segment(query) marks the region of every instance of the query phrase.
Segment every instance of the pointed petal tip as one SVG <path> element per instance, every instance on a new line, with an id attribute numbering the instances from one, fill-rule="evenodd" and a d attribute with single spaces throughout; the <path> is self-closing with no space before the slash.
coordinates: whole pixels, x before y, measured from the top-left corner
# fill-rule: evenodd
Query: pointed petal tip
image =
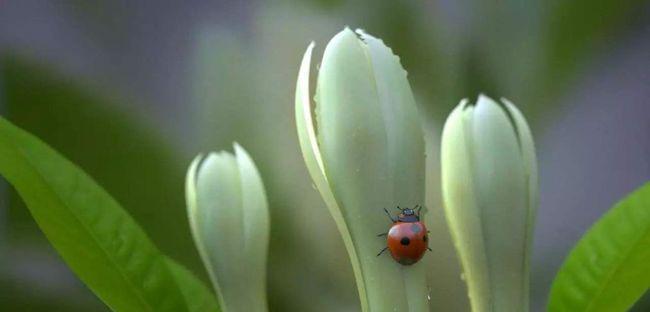
<path id="1" fill-rule="evenodd" d="M 489 105 L 491 104 L 495 105 L 497 104 L 495 100 L 485 94 L 481 92 L 478 96 L 477 98 L 477 102 L 475 104 L 477 107 L 482 105 L 484 103 Z"/>
<path id="2" fill-rule="evenodd" d="M 459 103 L 456 107 L 457 108 L 463 108 L 467 105 L 471 103 L 470 102 L 469 98 L 465 98 L 461 99 Z"/>
<path id="3" fill-rule="evenodd" d="M 443 126 L 443 131 L 442 135 L 443 137 L 443 141 L 445 141 L 444 137 L 448 136 L 449 130 L 450 132 L 452 128 L 456 128 L 456 124 L 463 121 L 464 115 L 466 111 L 466 106 L 469 102 L 469 99 L 463 98 L 459 103 L 452 111 L 447 118 Z"/>
<path id="4" fill-rule="evenodd" d="M 299 71 L 303 71 L 303 67 L 307 67 L 307 68 L 311 67 L 310 62 L 311 64 L 311 57 L 313 50 L 315 46 L 315 42 L 311 41 L 304 52 Z M 299 76 L 300 78 L 300 74 L 299 72 Z"/>
<path id="5" fill-rule="evenodd" d="M 237 142 L 235 140 L 232 144 L 235 157 L 239 164 L 239 162 L 244 155 L 248 155 L 247 151 Z"/>
<path id="6" fill-rule="evenodd" d="M 512 116 L 516 117 L 520 117 L 524 122 L 526 121 L 523 115 L 517 106 L 512 102 L 506 98 L 504 97 L 499 98 L 504 105 L 505 109 L 507 109 Z"/>
<path id="7" fill-rule="evenodd" d="M 191 220 L 192 214 L 196 209 L 196 187 L 199 167 L 202 162 L 203 158 L 203 154 L 201 153 L 194 158 L 189 167 L 186 173 L 185 182 L 185 191 L 187 210 Z"/>
<path id="8" fill-rule="evenodd" d="M 192 185 L 195 181 L 195 178 L 201 164 L 204 158 L 204 154 L 203 153 L 199 153 L 198 155 L 194 157 L 189 166 L 186 175 L 186 183 L 190 183 L 191 181 Z"/>
<path id="9" fill-rule="evenodd" d="M 204 154 L 205 153 L 201 152 L 197 154 L 193 159 L 191 163 L 193 164 L 194 163 L 198 161 L 199 161 L 204 158 Z"/>
<path id="10" fill-rule="evenodd" d="M 245 160 L 249 162 L 253 162 L 251 157 L 247 150 L 240 145 L 239 143 L 235 142 L 233 142 L 234 153 L 238 163 L 241 165 L 240 161 Z"/>
<path id="11" fill-rule="evenodd" d="M 352 30 L 349 26 L 346 25 L 343 30 L 338 33 L 334 36 L 333 37 L 328 44 L 328 46 L 334 42 L 338 42 L 341 38 L 344 38 L 350 36 L 354 36 L 358 41 L 358 36 L 356 32 Z"/>

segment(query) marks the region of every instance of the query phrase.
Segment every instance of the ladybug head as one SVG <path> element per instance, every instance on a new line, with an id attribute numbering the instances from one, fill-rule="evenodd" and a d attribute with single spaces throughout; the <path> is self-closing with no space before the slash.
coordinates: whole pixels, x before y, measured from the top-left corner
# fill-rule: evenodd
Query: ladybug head
<path id="1" fill-rule="evenodd" d="M 419 215 L 414 209 L 406 208 L 402 209 L 401 208 L 401 212 L 398 217 L 398 221 L 403 222 L 416 222 L 420 220 Z"/>

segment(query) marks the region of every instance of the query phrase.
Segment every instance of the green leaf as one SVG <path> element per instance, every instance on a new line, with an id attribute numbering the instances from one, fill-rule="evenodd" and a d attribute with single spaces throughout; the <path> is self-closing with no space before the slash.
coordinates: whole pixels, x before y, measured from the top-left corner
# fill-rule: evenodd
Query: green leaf
<path id="1" fill-rule="evenodd" d="M 35 135 L 90 175 L 116 199 L 143 228 L 162 251 L 195 271 L 202 268 L 199 257 L 194 248 L 187 221 L 178 222 L 185 219 L 183 189 L 185 167 L 183 158 L 176 149 L 142 118 L 134 114 L 121 111 L 118 104 L 124 101 L 112 94 L 106 94 L 66 75 L 62 75 L 28 59 L 9 55 L 2 57 L 1 64 L 0 81 L 8 119 L 17 126 Z M 34 238 L 37 230 L 17 196 L 13 196 L 8 212 L 10 240 L 22 242 Z"/>
<path id="2" fill-rule="evenodd" d="M 166 256 L 164 260 L 172 273 L 174 278 L 179 286 L 186 303 L 189 311 L 220 311 L 219 306 L 214 295 L 201 281 L 197 279 L 195 275 L 184 267 Z"/>
<path id="3" fill-rule="evenodd" d="M 186 272 L 173 265 L 153 244 L 142 230 L 114 199 L 81 170 L 36 138 L 0 117 L 0 173 L 13 185 L 24 200 L 37 223 L 53 245 L 77 276 L 111 308 L 117 311 L 191 311 L 195 300 L 204 301 L 207 289 Z M 185 288 L 203 290 L 197 292 L 196 298 L 186 299 L 189 294 L 181 292 Z M 208 305 L 206 310 L 217 311 L 217 305 Z"/>
<path id="4" fill-rule="evenodd" d="M 626 311 L 650 286 L 650 182 L 646 184 L 629 195 L 602 217 L 581 239 L 565 261 L 552 286 L 549 301 L 549 311 Z"/>

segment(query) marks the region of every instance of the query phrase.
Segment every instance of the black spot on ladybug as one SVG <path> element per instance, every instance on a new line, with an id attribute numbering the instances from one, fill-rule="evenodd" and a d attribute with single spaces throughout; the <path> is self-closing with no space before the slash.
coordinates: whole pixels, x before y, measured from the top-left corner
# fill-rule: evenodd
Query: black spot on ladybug
<path id="1" fill-rule="evenodd" d="M 423 241 L 426 242 L 428 241 L 428 238 L 425 234 L 423 237 Z"/>
<path id="2" fill-rule="evenodd" d="M 422 230 L 420 226 L 418 225 L 420 224 L 414 223 L 411 226 L 411 231 L 416 234 L 420 232 Z"/>
<path id="3" fill-rule="evenodd" d="M 407 245 L 411 244 L 410 243 L 410 239 L 407 237 L 403 237 L 400 241 L 401 244 L 406 246 Z"/>

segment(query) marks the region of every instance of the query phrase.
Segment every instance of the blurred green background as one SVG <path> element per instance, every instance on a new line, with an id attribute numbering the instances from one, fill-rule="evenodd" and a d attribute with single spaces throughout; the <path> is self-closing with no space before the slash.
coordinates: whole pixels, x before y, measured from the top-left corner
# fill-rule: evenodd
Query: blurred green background
<path id="1" fill-rule="evenodd" d="M 518 105 L 531 123 L 538 150 L 541 192 L 532 263 L 532 311 L 543 311 L 553 276 L 569 250 L 585 230 L 617 200 L 650 177 L 650 2 L 637 0 L 509 1 L 291 1 L 62 1 L 0 1 L 0 114 L 36 135 L 86 170 L 135 217 L 161 249 L 207 281 L 190 237 L 185 212 L 183 188 L 185 170 L 196 153 L 230 147 L 233 140 L 243 144 L 258 164 L 270 199 L 272 222 L 268 289 L 272 311 L 358 311 L 359 306 L 351 268 L 335 226 L 303 166 L 294 125 L 293 98 L 299 62 L 309 42 L 315 40 L 318 59 L 328 39 L 345 26 L 362 28 L 383 40 L 401 59 L 421 110 L 429 146 L 430 212 L 433 216 L 433 252 L 427 256 L 435 311 L 467 311 L 467 301 L 441 211 L 438 187 L 438 139 L 445 117 L 461 98 L 484 92 L 493 97 L 505 96 Z M 108 309 L 66 268 L 10 187 L 3 183 L 0 194 L 0 311 L 104 311 Z M 650 311 L 648 294 L 634 310 Z"/>

